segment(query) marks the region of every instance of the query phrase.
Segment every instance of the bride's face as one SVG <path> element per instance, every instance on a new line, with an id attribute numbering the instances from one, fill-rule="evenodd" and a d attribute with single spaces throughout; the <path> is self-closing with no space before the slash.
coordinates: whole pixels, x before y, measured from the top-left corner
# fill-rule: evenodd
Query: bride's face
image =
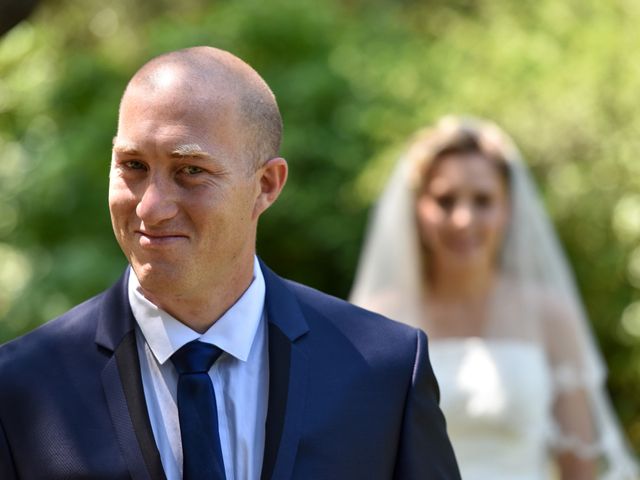
<path id="1" fill-rule="evenodd" d="M 439 160 L 433 168 L 418 195 L 417 202 L 417 218 L 422 242 L 432 259 L 442 266 L 449 267 L 468 268 L 493 265 L 504 234 L 509 215 L 509 200 L 504 178 L 494 163 L 477 153 L 453 153 Z"/>

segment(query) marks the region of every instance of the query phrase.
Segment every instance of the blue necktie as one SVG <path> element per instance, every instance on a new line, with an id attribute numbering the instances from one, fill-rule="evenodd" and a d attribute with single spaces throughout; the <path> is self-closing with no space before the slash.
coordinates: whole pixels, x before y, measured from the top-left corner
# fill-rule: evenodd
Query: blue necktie
<path id="1" fill-rule="evenodd" d="M 225 480 L 225 474 L 218 429 L 217 409 L 214 389 L 208 371 L 223 351 L 212 345 L 197 341 L 192 341 L 181 348 L 172 355 L 171 359 L 179 374 L 177 399 L 183 454 L 183 480 Z"/>

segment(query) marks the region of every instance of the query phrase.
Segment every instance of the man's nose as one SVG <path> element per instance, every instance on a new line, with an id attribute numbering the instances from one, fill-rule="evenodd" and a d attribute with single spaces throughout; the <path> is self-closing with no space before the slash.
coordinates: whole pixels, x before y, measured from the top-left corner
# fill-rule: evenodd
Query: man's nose
<path id="1" fill-rule="evenodd" d="M 169 181 L 156 178 L 152 178 L 148 182 L 136 207 L 136 215 L 147 225 L 157 225 L 176 216 L 178 212 L 178 208 L 173 189 Z"/>

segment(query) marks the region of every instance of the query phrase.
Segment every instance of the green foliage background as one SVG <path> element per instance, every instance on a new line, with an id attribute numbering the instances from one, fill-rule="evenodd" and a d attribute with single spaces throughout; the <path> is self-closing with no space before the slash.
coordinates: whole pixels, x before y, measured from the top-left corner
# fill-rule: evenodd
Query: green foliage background
<path id="1" fill-rule="evenodd" d="M 129 76 L 147 59 L 163 51 L 199 44 L 215 45 L 240 55 L 261 73 L 277 94 L 285 122 L 284 156 L 290 161 L 291 175 L 283 196 L 262 220 L 258 252 L 282 274 L 345 298 L 354 274 L 367 214 L 408 135 L 446 113 L 468 113 L 493 119 L 511 133 L 527 158 L 568 252 L 610 372 L 609 386 L 617 411 L 636 450 L 640 450 L 640 260 L 640 114 L 636 108 L 640 91 L 640 63 L 633 57 L 640 43 L 640 3 L 632 0 L 402 0 L 322 0 L 148 1 L 45 0 L 35 15 L 0 39 L 0 341 L 19 335 L 110 285 L 126 264 L 112 236 L 106 203 L 108 166 L 119 97 Z"/>

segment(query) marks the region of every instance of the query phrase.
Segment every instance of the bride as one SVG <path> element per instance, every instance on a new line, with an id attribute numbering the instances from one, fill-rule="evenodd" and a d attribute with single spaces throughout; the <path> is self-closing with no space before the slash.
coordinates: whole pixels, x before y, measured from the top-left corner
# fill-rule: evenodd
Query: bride
<path id="1" fill-rule="evenodd" d="M 637 479 L 636 465 L 622 437 L 604 389 L 605 368 L 591 334 L 568 265 L 514 143 L 491 122 L 446 116 L 433 128 L 419 132 L 395 170 L 375 210 L 358 268 L 351 300 L 357 304 L 425 330 L 430 338 L 430 357 L 441 388 L 441 404 L 463 477 L 467 480 L 585 479 Z"/>

